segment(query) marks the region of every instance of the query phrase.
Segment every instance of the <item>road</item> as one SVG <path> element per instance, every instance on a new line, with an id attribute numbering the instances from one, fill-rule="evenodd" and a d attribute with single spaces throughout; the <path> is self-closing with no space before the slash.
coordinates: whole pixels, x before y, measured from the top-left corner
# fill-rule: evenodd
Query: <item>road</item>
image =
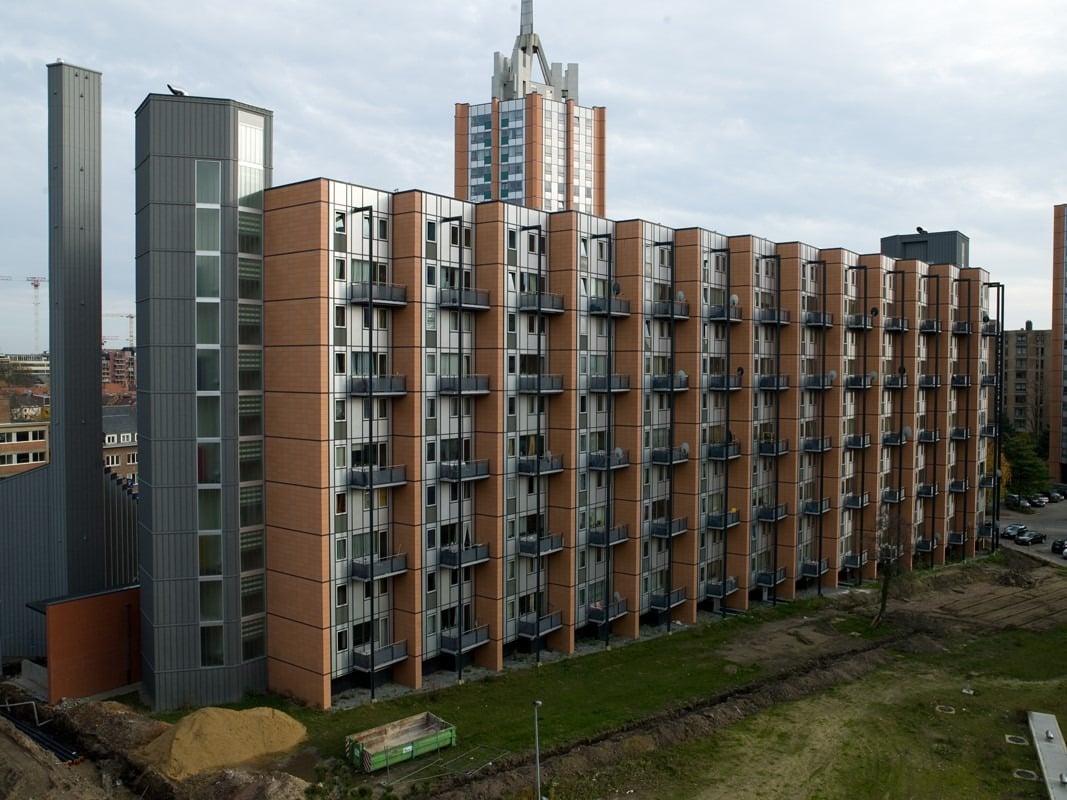
<path id="1" fill-rule="evenodd" d="M 1007 547 L 1029 552 L 1043 559 L 1062 566 L 1067 566 L 1067 562 L 1058 555 L 1051 553 L 1051 544 L 1054 539 L 1067 537 L 1067 500 L 1056 503 L 1050 503 L 1043 508 L 1037 508 L 1026 511 L 1015 511 L 1002 507 L 1000 518 L 1002 531 L 1006 525 L 1016 523 L 1025 524 L 1032 530 L 1045 534 L 1047 540 L 1042 544 L 1021 547 L 1010 540 L 1001 539 L 1001 544 Z"/>

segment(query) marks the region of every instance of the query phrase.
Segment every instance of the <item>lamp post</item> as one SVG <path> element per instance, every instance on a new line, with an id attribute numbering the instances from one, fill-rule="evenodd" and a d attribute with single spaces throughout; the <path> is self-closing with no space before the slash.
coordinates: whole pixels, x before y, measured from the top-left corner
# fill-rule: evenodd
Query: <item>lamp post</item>
<path id="1" fill-rule="evenodd" d="M 934 327 L 933 335 L 935 343 L 934 354 L 934 372 L 936 376 L 941 376 L 941 354 L 940 337 L 941 331 L 940 314 L 941 292 L 941 275 L 928 273 L 919 276 L 919 280 L 923 282 L 924 288 L 927 281 L 935 280 Z M 933 416 L 936 430 L 939 414 L 941 388 L 935 385 Z M 932 471 L 935 479 L 931 483 L 937 485 L 938 469 L 937 458 L 939 446 L 936 442 L 933 451 L 933 464 Z M 935 497 L 934 502 L 935 507 L 934 512 L 931 516 L 930 533 L 931 544 L 933 544 L 936 534 L 936 508 L 937 500 Z M 933 561 L 932 549 L 931 551 L 931 565 Z"/>
<path id="2" fill-rule="evenodd" d="M 995 435 L 993 476 L 994 476 L 993 516 L 992 525 L 992 548 L 994 552 L 999 548 L 999 519 L 1001 490 L 1000 481 L 1000 465 L 1002 440 L 1001 421 L 1003 397 L 1003 373 L 1004 365 L 1003 354 L 1004 284 L 1000 282 L 989 282 L 982 285 L 997 289 L 995 365 L 997 383 L 995 389 L 994 412 Z"/>
<path id="3" fill-rule="evenodd" d="M 613 506 L 614 471 L 610 465 L 611 455 L 614 449 L 613 420 L 615 400 L 612 384 L 612 377 L 614 365 L 614 334 L 615 320 L 612 315 L 613 305 L 619 290 L 618 284 L 614 280 L 614 258 L 613 233 L 609 231 L 592 235 L 590 238 L 595 241 L 606 240 L 608 268 L 607 283 L 612 289 L 611 297 L 605 298 L 607 306 L 607 356 L 606 363 L 607 401 L 607 430 L 604 445 L 608 460 L 608 467 L 606 471 L 605 536 L 605 565 L 603 598 L 604 622 L 601 627 L 605 649 L 610 646 L 611 625 L 610 620 L 610 605 L 612 597 L 612 545 L 610 540 L 614 517 Z"/>
<path id="4" fill-rule="evenodd" d="M 540 749 L 539 744 L 539 710 L 542 705 L 542 700 L 533 700 L 534 720 L 535 746 L 536 793 L 536 800 L 542 800 L 541 783 Z"/>
<path id="5" fill-rule="evenodd" d="M 900 447 L 898 462 L 897 509 L 896 542 L 896 559 L 900 558 L 902 553 L 904 496 L 903 489 L 903 479 L 904 449 L 907 435 L 904 423 L 904 396 L 903 389 L 906 378 L 906 368 L 902 363 L 898 368 L 901 390 L 898 413 L 899 425 Z"/>
<path id="6" fill-rule="evenodd" d="M 667 474 L 668 480 L 667 509 L 667 576 L 665 589 L 666 607 L 664 614 L 667 633 L 671 634 L 671 605 L 673 586 L 673 548 L 674 479 L 674 443 L 676 419 L 675 374 L 677 348 L 676 337 L 676 285 L 675 244 L 673 240 L 653 242 L 653 248 L 667 247 L 669 251 L 669 263 L 671 272 L 670 287 L 670 298 L 668 303 L 670 350 L 668 362 L 668 412 L 669 416 L 667 450 L 668 454 Z"/>
<path id="7" fill-rule="evenodd" d="M 871 307 L 867 313 L 868 295 L 868 268 L 864 263 L 845 267 L 846 272 L 860 270 L 863 275 L 863 289 L 860 307 L 864 313 L 858 315 L 859 326 L 862 331 L 862 369 L 860 425 L 861 442 L 866 433 L 869 391 L 865 381 L 868 375 L 868 347 L 869 333 L 878 314 L 878 307 Z M 858 576 L 862 581 L 864 545 L 864 518 L 865 512 L 861 505 L 859 512 L 859 546 L 856 560 Z M 863 498 L 866 486 L 866 450 L 862 450 L 863 455 L 860 468 L 859 498 Z"/>
<path id="8" fill-rule="evenodd" d="M 971 325 L 972 301 L 971 287 L 974 282 L 968 278 L 953 278 L 952 283 L 966 283 L 967 300 L 966 311 L 966 322 L 968 326 L 966 333 L 966 354 L 964 358 L 964 374 L 970 376 L 971 370 L 973 329 Z M 963 425 L 958 426 L 967 429 L 971 416 L 971 404 L 972 390 L 969 386 L 965 386 L 966 396 Z M 963 444 L 964 481 L 967 480 L 970 465 L 969 456 L 969 439 L 965 438 Z M 968 521 L 968 499 L 963 501 L 963 531 L 966 536 Z"/>
<path id="9" fill-rule="evenodd" d="M 821 259 L 804 262 L 809 266 L 818 265 L 821 279 L 820 306 L 820 353 L 821 359 L 820 380 L 822 384 L 822 390 L 820 394 L 819 459 L 819 494 L 820 512 L 817 523 L 818 533 L 816 560 L 817 596 L 822 597 L 822 562 L 825 513 L 821 513 L 821 504 L 825 494 L 825 457 L 827 451 L 822 448 L 826 440 L 826 409 L 830 388 L 824 383 L 829 375 L 831 383 L 836 376 L 836 371 L 827 372 L 826 316 L 827 294 L 827 262 Z"/>

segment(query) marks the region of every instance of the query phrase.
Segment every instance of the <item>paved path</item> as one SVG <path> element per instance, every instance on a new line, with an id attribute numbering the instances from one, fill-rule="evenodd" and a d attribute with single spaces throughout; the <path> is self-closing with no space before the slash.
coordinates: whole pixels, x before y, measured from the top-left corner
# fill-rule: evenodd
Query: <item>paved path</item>
<path id="1" fill-rule="evenodd" d="M 1056 716 L 1051 714 L 1031 711 L 1028 715 L 1031 734 L 1036 748 L 1050 800 L 1067 800 L 1067 749 Z"/>

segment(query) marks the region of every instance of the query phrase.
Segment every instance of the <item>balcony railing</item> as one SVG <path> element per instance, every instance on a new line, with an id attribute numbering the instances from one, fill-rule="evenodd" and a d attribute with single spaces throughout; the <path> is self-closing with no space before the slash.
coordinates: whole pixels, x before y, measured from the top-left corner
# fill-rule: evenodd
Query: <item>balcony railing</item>
<path id="1" fill-rule="evenodd" d="M 952 480 L 949 484 L 949 491 L 955 493 L 962 493 L 968 491 L 969 487 L 969 482 L 965 479 L 960 480 Z"/>
<path id="2" fill-rule="evenodd" d="M 907 376 L 896 373 L 888 373 L 883 375 L 882 384 L 884 389 L 904 389 L 907 385 Z"/>
<path id="3" fill-rule="evenodd" d="M 958 426 L 950 429 L 950 439 L 960 441 L 964 441 L 970 439 L 970 431 L 968 427 L 962 427 Z"/>
<path id="4" fill-rule="evenodd" d="M 782 391 L 788 389 L 790 381 L 788 375 L 777 375 L 772 374 L 768 375 L 758 375 L 757 388 L 761 390 Z"/>
<path id="5" fill-rule="evenodd" d="M 981 426 L 979 433 L 980 437 L 995 438 L 998 434 L 998 429 L 996 424 L 992 424 Z"/>
<path id="6" fill-rule="evenodd" d="M 439 551 L 439 565 L 445 568 L 452 569 L 464 568 L 487 562 L 489 558 L 489 546 L 485 544 L 477 544 L 461 549 L 456 546 L 441 547 Z"/>
<path id="7" fill-rule="evenodd" d="M 882 442 L 883 446 L 902 446 L 904 439 L 902 432 L 887 432 L 882 434 Z"/>
<path id="8" fill-rule="evenodd" d="M 803 448 L 804 452 L 813 453 L 822 453 L 827 452 L 832 449 L 832 437 L 827 436 L 823 437 L 808 437 L 803 440 Z"/>
<path id="9" fill-rule="evenodd" d="M 706 515 L 706 527 L 711 530 L 725 530 L 740 523 L 740 514 L 735 509 L 724 513 L 712 513 Z"/>
<path id="10" fill-rule="evenodd" d="M 624 317 L 630 316 L 630 301 L 616 297 L 590 296 L 589 301 L 588 310 L 590 315 L 599 316 Z"/>
<path id="11" fill-rule="evenodd" d="M 969 388 L 971 385 L 971 376 L 964 374 L 954 374 L 951 378 L 951 386 L 954 388 Z"/>
<path id="12" fill-rule="evenodd" d="M 978 484 L 980 488 L 994 488 L 997 484 L 997 480 L 995 474 L 984 473 L 979 474 L 979 480 Z"/>
<path id="13" fill-rule="evenodd" d="M 938 334 L 941 332 L 942 328 L 940 321 L 933 319 L 925 319 L 920 321 L 919 328 L 919 334 Z"/>
<path id="14" fill-rule="evenodd" d="M 651 463 L 658 465 L 671 465 L 684 463 L 688 461 L 689 457 L 689 447 L 685 445 L 673 448 L 653 448 L 651 451 Z"/>
<path id="15" fill-rule="evenodd" d="M 686 591 L 684 586 L 667 593 L 652 593 L 650 597 L 650 609 L 658 611 L 664 611 L 682 604 L 686 599 Z"/>
<path id="16" fill-rule="evenodd" d="M 1000 331 L 999 325 L 997 321 L 990 321 L 984 323 L 981 330 L 981 336 L 994 336 L 999 335 Z"/>
<path id="17" fill-rule="evenodd" d="M 785 518 L 788 514 L 788 509 L 787 504 L 779 504 L 774 506 L 762 506 L 758 509 L 757 516 L 758 521 L 763 522 L 776 522 Z"/>
<path id="18" fill-rule="evenodd" d="M 450 654 L 458 654 L 465 653 L 489 642 L 489 626 L 485 625 L 463 633 L 461 638 L 458 633 L 441 633 L 440 642 L 440 648 L 442 652 Z"/>
<path id="19" fill-rule="evenodd" d="M 765 570 L 757 572 L 756 577 L 756 586 L 766 588 L 770 588 L 779 584 L 786 580 L 786 567 L 781 567 L 776 570 Z"/>
<path id="20" fill-rule="evenodd" d="M 936 535 L 930 538 L 918 538 L 915 543 L 915 548 L 916 552 L 925 553 L 933 552 L 937 547 L 939 543 L 939 539 Z"/>
<path id="21" fill-rule="evenodd" d="M 349 298 L 350 302 L 357 305 L 365 305 L 369 303 L 372 297 L 376 305 L 401 307 L 406 305 L 406 286 L 375 282 L 368 284 L 364 282 L 350 284 Z"/>
<path id="22" fill-rule="evenodd" d="M 733 576 L 729 576 L 724 580 L 711 580 L 706 583 L 706 596 L 710 599 L 722 599 L 737 591 L 739 587 L 738 577 Z"/>
<path id="23" fill-rule="evenodd" d="M 789 449 L 788 440 L 782 439 L 780 440 L 764 441 L 759 442 L 757 446 L 757 453 L 761 456 L 777 457 L 788 453 Z"/>
<path id="24" fill-rule="evenodd" d="M 709 460 L 724 461 L 740 457 L 741 453 L 740 443 L 736 441 L 731 442 L 707 443 L 704 446 L 704 450 L 705 458 Z"/>
<path id="25" fill-rule="evenodd" d="M 882 496 L 882 503 L 899 503 L 903 502 L 905 495 L 904 488 L 898 489 L 888 489 L 883 491 Z"/>
<path id="26" fill-rule="evenodd" d="M 963 546 L 967 540 L 967 533 L 964 531 L 951 531 L 948 533 L 947 542 L 949 546 Z"/>
<path id="27" fill-rule="evenodd" d="M 661 392 L 674 392 L 687 391 L 689 388 L 689 378 L 687 374 L 682 371 L 673 375 L 667 374 L 651 375 L 651 387 L 652 391 Z"/>
<path id="28" fill-rule="evenodd" d="M 451 289 L 440 289 L 439 304 L 441 308 L 458 308 L 462 305 L 463 309 L 474 311 L 488 310 L 490 306 L 490 297 L 488 291 L 467 288 L 463 289 Z"/>
<path id="29" fill-rule="evenodd" d="M 402 396 L 406 394 L 406 376 L 400 375 L 392 376 L 353 376 L 350 381 L 350 396 L 369 396 L 372 392 L 376 396 Z"/>
<path id="30" fill-rule="evenodd" d="M 372 564 L 369 558 L 354 559 L 351 563 L 351 575 L 354 580 L 367 581 L 391 577 L 402 574 L 407 571 L 407 563 L 406 554 L 398 554 L 391 556 L 379 556 Z"/>
<path id="31" fill-rule="evenodd" d="M 917 496 L 925 498 L 931 498 L 936 497 L 939 493 L 939 484 L 935 482 L 933 483 L 920 483 L 917 488 Z"/>
<path id="32" fill-rule="evenodd" d="M 625 542 L 628 538 L 628 526 L 624 525 L 620 525 L 609 529 L 603 527 L 591 528 L 588 533 L 588 545 L 594 547 L 611 547 Z"/>
<path id="33" fill-rule="evenodd" d="M 702 383 L 705 390 L 712 391 L 735 391 L 742 388 L 741 376 L 737 374 L 725 374 L 719 373 L 704 375 Z"/>
<path id="34" fill-rule="evenodd" d="M 998 384 L 998 377 L 994 374 L 988 374 L 981 377 L 980 384 L 983 387 L 996 387 Z"/>
<path id="35" fill-rule="evenodd" d="M 518 473 L 524 475 L 534 475 L 538 474 L 538 468 L 540 465 L 540 474 L 544 476 L 558 473 L 563 471 L 563 455 L 547 455 L 539 457 L 535 456 L 521 457 L 518 460 Z"/>
<path id="36" fill-rule="evenodd" d="M 669 538 L 686 533 L 688 529 L 688 517 L 681 517 L 673 519 L 656 519 L 651 521 L 650 528 L 650 532 L 653 538 Z"/>
<path id="37" fill-rule="evenodd" d="M 354 650 L 352 654 L 352 665 L 357 671 L 368 672 L 372 669 L 372 659 L 374 672 L 385 669 L 407 658 L 407 641 L 402 641 L 375 649 L 373 660 L 369 650 Z"/>
<path id="38" fill-rule="evenodd" d="M 957 321 L 952 324 L 952 333 L 955 335 L 968 335 L 972 333 L 972 326 L 970 321 Z"/>
<path id="39" fill-rule="evenodd" d="M 808 500 L 803 502 L 802 511 L 804 514 L 817 516 L 829 512 L 831 505 L 830 498 L 823 498 L 819 500 Z"/>
<path id="40" fill-rule="evenodd" d="M 630 465 L 629 451 L 618 448 L 610 452 L 606 451 L 597 451 L 589 453 L 587 461 L 587 465 L 588 469 L 596 470 L 617 469 L 626 467 Z"/>
<path id="41" fill-rule="evenodd" d="M 909 331 L 909 322 L 907 318 L 903 317 L 884 317 L 883 329 L 887 332 L 903 333 Z"/>
<path id="42" fill-rule="evenodd" d="M 601 603 L 597 602 L 590 604 L 587 608 L 587 618 L 590 623 L 595 624 L 604 624 L 625 616 L 628 612 L 627 599 L 620 599 L 605 606 Z"/>
<path id="43" fill-rule="evenodd" d="M 870 493 L 866 491 L 859 493 L 850 493 L 845 496 L 844 503 L 845 508 L 852 509 L 861 509 L 867 507 L 870 503 Z"/>
<path id="44" fill-rule="evenodd" d="M 917 439 L 920 443 L 929 444 L 938 442 L 940 439 L 940 428 L 934 428 L 928 429 L 924 428 L 919 431 L 917 435 Z"/>
<path id="45" fill-rule="evenodd" d="M 850 390 L 861 390 L 870 388 L 873 384 L 873 379 L 868 375 L 847 375 L 844 380 L 844 388 Z"/>
<path id="46" fill-rule="evenodd" d="M 406 476 L 406 466 L 389 466 L 387 467 L 358 467 L 351 470 L 351 486 L 358 489 L 377 488 L 386 488 L 404 485 L 407 483 Z"/>
<path id="47" fill-rule="evenodd" d="M 452 461 L 440 462 L 438 474 L 440 480 L 447 482 L 462 482 L 486 479 L 490 474 L 488 460 L 479 460 L 466 462 Z"/>
<path id="48" fill-rule="evenodd" d="M 711 305 L 708 310 L 708 321 L 714 322 L 718 321 L 722 322 L 737 323 L 742 321 L 742 311 L 739 306 Z"/>
<path id="49" fill-rule="evenodd" d="M 789 325 L 790 320 L 790 314 L 789 310 L 772 308 L 761 308 L 756 310 L 756 321 L 761 324 Z"/>
<path id="50" fill-rule="evenodd" d="M 918 383 L 920 389 L 936 389 L 941 387 L 941 377 L 938 375 L 923 374 L 919 376 Z"/>
<path id="51" fill-rule="evenodd" d="M 828 328 L 833 326 L 833 314 L 829 312 L 809 311 L 804 314 L 804 323 L 806 327 Z"/>
<path id="52" fill-rule="evenodd" d="M 562 374 L 519 374 L 517 389 L 520 394 L 557 394 L 562 393 L 564 389 Z"/>
<path id="53" fill-rule="evenodd" d="M 564 299 L 562 295 L 545 293 L 529 292 L 521 292 L 518 299 L 518 307 L 521 312 L 537 312 L 539 308 L 542 313 L 549 314 L 560 314 L 564 312 Z"/>
<path id="54" fill-rule="evenodd" d="M 819 577 L 829 571 L 829 561 L 826 557 L 819 560 L 810 560 L 802 562 L 800 571 L 802 577 L 809 578 Z"/>
<path id="55" fill-rule="evenodd" d="M 865 550 L 860 553 L 848 553 L 843 556 L 842 561 L 842 567 L 846 569 L 858 569 L 868 563 L 868 555 Z"/>
<path id="56" fill-rule="evenodd" d="M 490 380 L 488 375 L 465 375 L 461 378 L 457 376 L 441 376 L 438 380 L 438 393 L 444 395 L 481 395 L 488 394 L 490 389 Z"/>
<path id="57" fill-rule="evenodd" d="M 536 614 L 528 614 L 520 617 L 518 621 L 517 632 L 520 637 L 531 639 L 546 635 L 562 627 L 562 617 L 561 612 L 557 612 L 537 618 Z"/>
<path id="58" fill-rule="evenodd" d="M 845 316 L 845 328 L 852 330 L 870 330 L 873 325 L 872 316 L 863 314 L 850 314 Z"/>
<path id="59" fill-rule="evenodd" d="M 564 545 L 562 534 L 551 534 L 546 536 L 524 535 L 519 537 L 519 555 L 530 558 L 549 555 L 562 550 Z"/>
<path id="60" fill-rule="evenodd" d="M 864 449 L 869 447 L 871 443 L 871 438 L 869 433 L 853 434 L 845 436 L 843 444 L 846 449 Z"/>
<path id="61" fill-rule="evenodd" d="M 598 375 L 590 376 L 588 380 L 588 391 L 594 393 L 613 393 L 628 392 L 630 389 L 630 376 L 622 374 L 609 375 Z"/>
<path id="62" fill-rule="evenodd" d="M 803 389 L 820 391 L 832 388 L 833 384 L 833 379 L 828 375 L 809 375 L 804 377 L 802 384 Z"/>
<path id="63" fill-rule="evenodd" d="M 663 319 L 688 320 L 690 316 L 690 310 L 689 303 L 684 301 L 652 301 L 652 316 L 656 319 Z"/>

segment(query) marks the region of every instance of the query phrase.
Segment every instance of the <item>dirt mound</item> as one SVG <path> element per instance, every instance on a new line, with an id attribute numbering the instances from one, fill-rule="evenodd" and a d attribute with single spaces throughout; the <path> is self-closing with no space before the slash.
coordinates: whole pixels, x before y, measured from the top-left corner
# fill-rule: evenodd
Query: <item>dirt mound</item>
<path id="1" fill-rule="evenodd" d="M 308 783 L 299 778 L 283 773 L 272 773 L 268 774 L 252 769 L 227 769 L 222 771 L 193 777 L 181 785 L 184 797 L 200 800 L 304 800 Z"/>
<path id="2" fill-rule="evenodd" d="M 169 726 L 165 723 L 137 713 L 121 703 L 110 701 L 91 701 L 57 709 L 57 713 L 64 722 L 68 730 L 76 731 L 83 751 L 95 756 L 104 757 L 114 753 L 130 753 L 144 746 L 162 734 Z"/>
<path id="3" fill-rule="evenodd" d="M 293 748 L 307 736 L 304 726 L 283 712 L 268 708 L 257 708 L 239 712 L 216 708 L 203 708 L 188 715 L 138 751 L 136 756 L 172 779 L 181 780 L 196 774 L 243 763 Z"/>

